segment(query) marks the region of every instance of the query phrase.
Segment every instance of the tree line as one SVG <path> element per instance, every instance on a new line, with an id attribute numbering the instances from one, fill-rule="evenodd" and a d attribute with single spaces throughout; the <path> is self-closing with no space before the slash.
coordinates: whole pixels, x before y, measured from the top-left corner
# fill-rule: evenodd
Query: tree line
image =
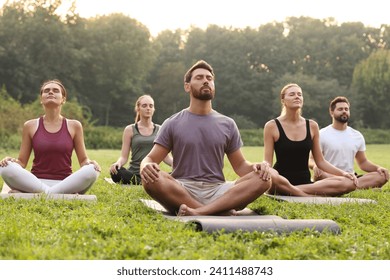
<path id="1" fill-rule="evenodd" d="M 81 18 L 75 11 L 74 4 L 65 15 L 57 14 L 63 0 L 22 0 L 7 3 L 0 9 L 0 84 L 7 95 L 23 106 L 36 101 L 42 81 L 54 78 L 60 79 L 67 87 L 70 100 L 81 107 L 91 123 L 98 126 L 123 127 L 134 120 L 133 106 L 138 96 L 146 93 L 152 95 L 156 104 L 155 122 L 159 123 L 172 114 L 188 106 L 188 97 L 183 88 L 183 74 L 196 60 L 203 59 L 213 65 L 216 75 L 216 98 L 213 105 L 216 110 L 234 118 L 241 129 L 260 128 L 270 119 L 277 117 L 280 112 L 279 92 L 283 85 L 290 82 L 298 83 L 303 89 L 305 103 L 303 111 L 304 116 L 315 120 L 322 126 L 329 124 L 328 103 L 334 97 L 340 95 L 348 96 L 352 104 L 352 124 L 359 127 L 389 129 L 390 119 L 386 117 L 390 107 L 390 54 L 388 50 L 390 39 L 390 26 L 384 24 L 379 28 L 368 27 L 360 22 L 338 24 L 333 18 L 317 19 L 306 17 L 290 17 L 281 22 L 272 22 L 253 28 L 230 28 L 211 25 L 204 29 L 193 27 L 186 30 L 165 30 L 153 38 L 147 27 L 137 20 L 121 14 L 115 14 L 90 18 Z"/>

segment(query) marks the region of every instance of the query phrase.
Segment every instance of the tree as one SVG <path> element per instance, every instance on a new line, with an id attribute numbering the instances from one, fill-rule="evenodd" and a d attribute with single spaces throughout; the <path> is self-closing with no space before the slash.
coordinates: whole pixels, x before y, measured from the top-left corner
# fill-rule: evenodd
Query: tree
<path id="1" fill-rule="evenodd" d="M 390 50 L 378 50 L 370 55 L 369 57 L 358 64 L 355 69 L 353 75 L 353 81 L 352 85 L 353 91 L 353 107 L 360 121 L 362 126 L 370 128 L 390 128 L 390 120 L 388 117 L 388 113 L 390 110 L 390 105 L 389 101 L 390 97 Z"/>
<path id="2" fill-rule="evenodd" d="M 322 20 L 305 17 L 292 17 L 285 20 L 286 35 L 286 39 L 284 43 L 289 53 L 290 61 L 285 65 L 290 73 L 302 73 L 308 75 L 315 75 L 320 80 L 336 79 L 343 86 L 349 87 L 351 83 L 354 66 L 360 61 L 368 56 L 374 45 L 368 45 L 366 33 L 370 30 L 364 27 L 362 23 L 349 23 L 339 26 L 332 17 Z"/>
<path id="3" fill-rule="evenodd" d="M 69 90 L 73 88 L 73 81 L 80 78 L 77 65 L 78 59 L 73 47 L 73 42 L 67 28 L 67 26 L 56 13 L 62 2 L 59 0 L 54 1 L 44 0 L 39 1 L 21 0 L 12 3 L 3 7 L 0 22 L 0 66 L 0 84 L 5 84 L 10 95 L 23 103 L 27 103 L 35 100 L 39 87 L 43 81 L 54 78 L 62 80 Z"/>
<path id="4" fill-rule="evenodd" d="M 4 85 L 0 90 L 0 139 L 6 136 L 9 136 L 16 133 L 21 133 L 23 124 L 26 120 L 28 113 L 24 110 L 20 103 L 11 97 L 7 92 Z"/>
<path id="5" fill-rule="evenodd" d="M 84 74 L 77 86 L 77 90 L 83 96 L 80 97 L 81 103 L 91 108 L 92 113 L 98 124 L 102 125 L 123 126 L 129 122 L 134 103 L 137 98 L 144 93 L 145 81 L 151 67 L 154 57 L 151 46 L 150 38 L 150 34 L 146 27 L 135 20 L 120 14 L 113 14 L 108 16 L 99 17 L 92 19 L 85 24 L 85 31 L 80 33 L 80 44 L 85 53 L 81 70 Z"/>
<path id="6" fill-rule="evenodd" d="M 146 91 L 154 98 L 156 109 L 154 117 L 154 121 L 161 124 L 166 118 L 188 106 L 188 97 L 185 93 L 183 87 L 183 77 L 186 70 L 183 61 L 183 55 L 184 35 L 181 30 L 171 31 L 167 30 L 158 35 L 153 42 L 153 47 L 156 58 L 152 69 L 148 78 L 148 83 L 151 87 Z"/>

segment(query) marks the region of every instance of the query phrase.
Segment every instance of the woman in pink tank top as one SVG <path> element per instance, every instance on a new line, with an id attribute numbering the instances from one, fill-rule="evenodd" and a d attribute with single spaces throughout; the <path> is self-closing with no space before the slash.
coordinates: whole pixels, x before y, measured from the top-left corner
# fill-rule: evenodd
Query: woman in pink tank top
<path id="1" fill-rule="evenodd" d="M 18 158 L 6 157 L 0 161 L 0 175 L 13 192 L 17 192 L 40 193 L 38 192 L 51 193 L 85 193 L 92 185 L 96 180 L 101 170 L 99 164 L 95 161 L 88 158 L 85 147 L 82 124 L 79 121 L 67 119 L 61 114 L 62 105 L 66 102 L 67 92 L 62 83 L 58 80 L 50 80 L 42 84 L 40 91 L 40 97 L 41 103 L 44 109 L 44 115 L 37 119 L 28 120 L 24 125 L 20 150 Z M 75 151 L 80 165 L 80 169 L 73 173 L 71 159 L 73 150 Z M 34 151 L 34 157 L 31 172 L 25 170 L 32 151 Z"/>

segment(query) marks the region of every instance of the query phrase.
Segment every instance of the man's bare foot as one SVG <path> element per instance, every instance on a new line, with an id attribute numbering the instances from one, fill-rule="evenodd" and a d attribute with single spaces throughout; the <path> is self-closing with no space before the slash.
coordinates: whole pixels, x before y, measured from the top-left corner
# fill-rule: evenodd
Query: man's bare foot
<path id="1" fill-rule="evenodd" d="M 191 208 L 184 204 L 182 204 L 179 209 L 178 214 L 177 212 L 177 216 L 194 216 L 198 215 L 198 214 L 195 209 Z"/>
<path id="2" fill-rule="evenodd" d="M 191 208 L 184 204 L 182 204 L 179 209 L 177 216 L 194 216 L 207 215 L 211 215 L 213 214 L 203 214 L 198 211 L 196 210 L 198 209 Z M 220 212 L 213 215 L 223 216 L 235 216 L 238 214 L 236 210 L 232 209 L 232 210 Z"/>

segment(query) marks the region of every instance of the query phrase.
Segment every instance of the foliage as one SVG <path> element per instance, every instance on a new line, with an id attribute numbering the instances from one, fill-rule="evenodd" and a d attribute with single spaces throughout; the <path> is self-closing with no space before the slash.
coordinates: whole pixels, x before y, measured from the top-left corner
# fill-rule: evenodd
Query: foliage
<path id="1" fill-rule="evenodd" d="M 82 106 L 74 99 L 72 100 L 67 100 L 65 104 L 61 107 L 61 114 L 69 119 L 75 119 L 81 122 L 84 128 L 88 127 L 88 126 L 92 125 L 91 117 L 91 113 L 88 107 Z M 24 106 L 26 111 L 31 115 L 31 118 L 35 118 L 44 114 L 44 111 L 40 102 L 39 96 L 35 101 L 31 103 Z"/>
<path id="2" fill-rule="evenodd" d="M 353 105 L 357 112 L 357 117 L 361 122 L 362 126 L 374 128 L 390 128 L 390 121 L 387 116 L 390 109 L 389 99 L 390 83 L 390 50 L 379 50 L 374 52 L 365 60 L 361 62 L 356 66 L 353 77 L 354 98 L 355 104 Z"/>
<path id="3" fill-rule="evenodd" d="M 314 230 L 310 230 L 288 234 L 278 234 L 270 232 L 247 232 L 239 231 L 232 233 L 219 232 L 211 234 L 196 231 L 192 225 L 170 220 L 144 206 L 138 199 L 149 198 L 140 186 L 124 187 L 107 183 L 103 178 L 108 176 L 108 166 L 115 161 L 120 152 L 116 150 L 88 150 L 89 157 L 97 160 L 103 168 L 102 174 L 88 193 L 98 196 L 97 202 L 48 200 L 18 200 L 10 199 L 0 200 L 0 259 L 23 260 L 203 260 L 377 260 L 388 260 L 390 256 L 389 237 L 390 221 L 385 213 L 390 206 L 390 187 L 388 183 L 379 191 L 370 190 L 354 192 L 346 196 L 374 199 L 378 204 L 349 204 L 336 206 L 326 205 L 312 205 L 278 202 L 263 195 L 248 207 L 264 215 L 275 215 L 287 219 L 332 219 L 341 227 L 341 234 L 335 235 L 327 232 L 319 233 Z M 370 159 L 389 168 L 388 161 L 383 156 L 390 146 L 369 146 L 368 151 L 376 151 L 370 155 Z M 258 147 L 250 147 L 243 150 L 250 161 L 262 159 L 262 149 Z M 230 181 L 236 178 L 230 165 L 225 164 L 225 173 Z M 0 150 L 0 158 L 5 156 Z"/>
<path id="4" fill-rule="evenodd" d="M 9 136 L 13 134 L 20 134 L 22 130 L 22 125 L 26 120 L 28 113 L 28 111 L 24 109 L 20 103 L 12 98 L 7 92 L 4 85 L 0 90 L 0 137 L 2 138 L 6 136 Z"/>
<path id="5" fill-rule="evenodd" d="M 23 106 L 16 100 L 9 96 L 4 86 L 0 91 L 0 140 L 2 148 L 12 149 L 16 149 L 20 147 L 23 124 L 29 119 L 36 118 L 44 114 L 39 97 L 33 102 Z M 80 106 L 75 100 L 68 100 L 62 108 L 62 115 L 70 119 L 76 119 L 80 121 L 84 128 L 89 128 L 93 124 L 91 120 L 91 114 L 87 107 Z M 106 142 L 104 147 L 108 148 L 113 147 Z"/>
<path id="6" fill-rule="evenodd" d="M 354 117 L 355 125 L 384 129 L 390 127 L 390 121 L 384 118 L 388 109 L 385 105 L 388 95 L 385 59 L 370 66 L 374 70 L 368 73 L 354 67 L 378 50 L 387 50 L 390 42 L 389 26 L 383 25 L 379 28 L 366 27 L 360 22 L 338 24 L 333 18 L 319 20 L 307 17 L 290 17 L 281 22 L 273 22 L 254 28 L 231 28 L 211 25 L 204 29 L 192 27 L 186 30 L 164 31 L 154 38 L 143 24 L 122 14 L 114 14 L 85 19 L 76 14 L 74 5 L 61 17 L 58 12 L 63 0 L 18 0 L 6 2 L 0 12 L 0 85 L 5 85 L 10 96 L 24 105 L 36 101 L 37 89 L 44 80 L 55 78 L 62 80 L 73 98 L 83 107 L 89 107 L 90 117 L 97 125 L 122 127 L 129 123 L 135 100 L 144 93 L 150 93 L 155 99 L 156 106 L 155 123 L 162 123 L 167 117 L 188 106 L 188 95 L 183 92 L 183 74 L 197 60 L 204 59 L 213 65 L 216 75 L 216 97 L 213 103 L 214 108 L 225 115 L 239 116 L 238 122 L 245 119 L 244 126 L 252 124 L 254 128 L 262 127 L 268 120 L 278 115 L 279 111 L 277 97 L 282 81 L 298 82 L 302 85 L 306 101 L 304 111 L 305 117 L 317 120 L 321 126 L 329 121 L 327 109 L 330 99 L 336 95 L 347 95 L 352 103 L 361 108 Z M 351 93 L 353 74 L 355 70 L 355 81 L 353 87 L 355 94 Z M 370 115 L 370 108 L 375 108 L 374 113 Z"/>
<path id="7" fill-rule="evenodd" d="M 123 130 L 118 128 L 109 127 L 103 126 L 99 126 L 97 127 L 90 127 L 86 128 L 84 132 L 85 144 L 88 149 L 121 149 L 122 143 L 122 136 Z"/>
<path id="8" fill-rule="evenodd" d="M 260 129 L 240 129 L 240 132 L 242 140 L 244 144 L 244 146 L 248 147 L 251 146 L 262 146 L 264 145 L 263 136 L 263 130 L 262 128 Z"/>
<path id="9" fill-rule="evenodd" d="M 257 124 L 255 123 L 245 116 L 239 115 L 233 114 L 235 115 L 230 116 L 236 123 L 239 129 L 253 129 L 257 127 Z"/>
<path id="10" fill-rule="evenodd" d="M 83 73 L 88 73 L 86 78 L 77 83 L 77 91 L 83 94 L 82 103 L 88 106 L 97 122 L 102 125 L 122 126 L 128 123 L 127 113 L 134 107 L 135 100 L 144 93 L 144 82 L 152 64 L 154 57 L 149 39 L 150 35 L 149 31 L 141 24 L 135 20 L 120 14 L 113 14 L 108 16 L 104 16 L 92 19 L 86 22 L 84 28 L 80 33 L 80 43 L 83 49 L 86 54 L 81 67 Z"/>
<path id="11" fill-rule="evenodd" d="M 387 128 L 387 130 L 379 129 L 372 129 L 362 128 L 358 130 L 364 135 L 367 144 L 386 144 L 390 143 L 390 132 Z"/>
<path id="12" fill-rule="evenodd" d="M 75 42 L 66 23 L 62 22 L 56 11 L 61 4 L 60 0 L 53 1 L 45 0 L 36 1 L 28 0 L 23 0 L 12 2 L 3 6 L 0 21 L 0 66 L 0 84 L 5 84 L 10 95 L 17 100 L 20 100 L 23 104 L 32 102 L 36 98 L 39 87 L 42 82 L 49 79 L 57 78 L 63 81 L 68 90 L 72 91 L 73 87 L 74 81 L 80 79 L 78 50 L 74 46 Z"/>
<path id="13" fill-rule="evenodd" d="M 153 41 L 153 48 L 156 58 L 148 77 L 147 82 L 150 88 L 146 90 L 154 98 L 156 109 L 154 116 L 155 121 L 160 124 L 167 118 L 173 114 L 188 106 L 188 95 L 184 92 L 183 85 L 183 76 L 186 70 L 186 68 L 183 62 L 184 58 L 183 53 L 183 34 L 182 30 L 172 31 L 167 30 L 160 33 Z M 172 73 L 183 73 L 183 75 L 177 75 Z"/>

